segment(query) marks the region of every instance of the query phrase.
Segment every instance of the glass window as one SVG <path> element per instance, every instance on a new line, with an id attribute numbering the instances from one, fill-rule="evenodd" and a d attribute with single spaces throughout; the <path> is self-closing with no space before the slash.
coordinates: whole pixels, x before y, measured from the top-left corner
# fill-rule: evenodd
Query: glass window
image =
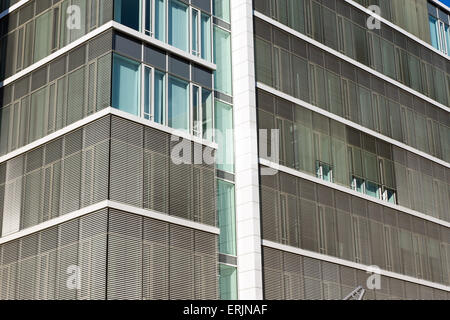
<path id="1" fill-rule="evenodd" d="M 174 46 L 184 51 L 188 51 L 189 28 L 188 23 L 188 6 L 181 3 L 181 2 L 174 0 L 170 0 L 169 5 L 169 13 L 168 17 L 169 21 L 169 38 L 168 40 L 169 44 Z"/>
<path id="2" fill-rule="evenodd" d="M 202 125 L 203 139 L 211 141 L 213 140 L 213 117 L 212 96 L 212 92 L 208 90 L 203 88 L 202 91 Z"/>
<path id="3" fill-rule="evenodd" d="M 113 72 L 112 106 L 121 110 L 135 115 L 139 115 L 140 79 L 139 71 L 140 69 L 140 64 L 136 62 L 118 55 L 114 55 Z"/>
<path id="4" fill-rule="evenodd" d="M 173 77 L 169 77 L 168 107 L 168 126 L 177 129 L 187 131 L 189 130 L 189 83 L 180 79 Z"/>
<path id="5" fill-rule="evenodd" d="M 166 5 L 166 0 L 155 0 L 155 36 L 158 40 L 165 41 L 166 37 L 165 36 L 165 32 L 166 28 L 165 27 Z"/>
<path id="6" fill-rule="evenodd" d="M 323 181 L 333 182 L 332 166 L 328 164 L 317 161 L 316 164 L 316 176 L 320 179 L 325 180 Z"/>
<path id="7" fill-rule="evenodd" d="M 198 137 L 201 135 L 201 121 L 200 116 L 201 118 L 200 101 L 200 89 L 198 86 L 194 85 L 192 87 L 192 102 L 193 122 L 193 134 Z"/>
<path id="8" fill-rule="evenodd" d="M 153 35 L 153 24 L 152 26 L 153 20 L 153 16 L 152 0 L 145 0 L 145 4 L 144 2 L 145 8 L 145 22 L 144 31 L 146 35 Z"/>
<path id="9" fill-rule="evenodd" d="M 51 47 L 52 25 L 52 20 L 51 11 L 48 12 L 40 16 L 36 19 L 35 38 L 35 43 L 34 60 L 35 62 L 49 55 Z"/>
<path id="10" fill-rule="evenodd" d="M 360 178 L 354 177 L 353 176 L 352 185 L 352 189 L 358 192 L 363 193 L 364 193 L 365 188 L 364 187 L 364 180 Z"/>
<path id="11" fill-rule="evenodd" d="M 139 31 L 141 23 L 140 24 L 141 19 L 140 6 L 140 0 L 114 0 L 114 20 L 122 24 L 131 28 Z"/>
<path id="12" fill-rule="evenodd" d="M 220 300 L 237 300 L 238 296 L 237 295 L 237 271 L 236 267 L 226 265 L 222 264 L 219 264 L 219 282 Z"/>
<path id="13" fill-rule="evenodd" d="M 433 17 L 430 14 L 429 19 L 429 21 L 431 37 L 431 44 L 437 49 L 439 49 L 438 30 L 437 27 L 437 20 Z"/>
<path id="14" fill-rule="evenodd" d="M 154 121 L 161 124 L 165 124 L 165 73 L 155 70 L 154 79 L 155 84 L 154 85 L 154 111 L 153 118 L 154 116 Z"/>
<path id="15" fill-rule="evenodd" d="M 376 184 L 368 181 L 366 181 L 365 186 L 365 193 L 370 196 L 378 198 L 380 198 L 380 189 L 379 185 Z"/>
<path id="16" fill-rule="evenodd" d="M 236 237 L 235 214 L 235 188 L 233 184 L 222 180 L 217 180 L 217 210 L 220 231 L 219 240 L 219 252 L 225 254 L 232 255 L 236 255 Z"/>
<path id="17" fill-rule="evenodd" d="M 213 5 L 214 15 L 219 18 L 227 22 L 230 22 L 230 0 L 214 0 Z"/>
<path id="18" fill-rule="evenodd" d="M 152 119 L 151 115 L 152 113 L 151 107 L 152 95 L 152 69 L 148 67 L 145 67 L 144 72 L 144 89 L 143 87 L 144 95 L 144 106 L 143 115 L 145 119 Z"/>
<path id="19" fill-rule="evenodd" d="M 220 170 L 234 173 L 234 147 L 233 130 L 233 111 L 232 106 L 217 100 L 215 100 L 215 126 L 217 130 L 215 138 L 216 143 L 218 144 L 218 148 L 216 157 L 217 161 L 217 168 Z"/>
<path id="20" fill-rule="evenodd" d="M 394 191 L 389 189 L 385 188 L 383 195 L 383 200 L 393 204 L 396 204 L 396 195 Z"/>
<path id="21" fill-rule="evenodd" d="M 199 21 L 199 11 L 195 9 L 192 9 L 192 54 L 196 56 L 200 55 L 199 54 L 199 41 L 198 37 Z"/>
<path id="22" fill-rule="evenodd" d="M 206 14 L 202 13 L 201 16 L 201 57 L 207 61 L 211 61 L 211 29 L 210 16 Z"/>
<path id="23" fill-rule="evenodd" d="M 217 66 L 214 77 L 215 85 L 215 89 L 232 96 L 232 82 L 231 59 L 231 44 L 230 33 L 214 25 L 214 61 Z M 264 61 L 269 64 L 264 67 L 270 69 L 271 64 L 270 51 L 270 45 L 267 44 L 266 50 L 269 50 L 264 53 L 268 54 L 268 57 L 264 56 L 265 57 Z M 259 67 L 264 62 L 258 63 L 263 58 L 258 54 L 259 50 L 257 50 L 257 66 L 257 73 L 259 71 Z M 270 74 L 268 75 L 271 80 L 271 72 L 265 72 Z M 256 44 L 258 49 L 258 39 L 256 39 Z M 259 78 L 263 78 L 265 76 L 263 75 Z M 260 79 L 263 83 L 264 79 Z M 271 82 L 267 83 L 271 85 Z"/>

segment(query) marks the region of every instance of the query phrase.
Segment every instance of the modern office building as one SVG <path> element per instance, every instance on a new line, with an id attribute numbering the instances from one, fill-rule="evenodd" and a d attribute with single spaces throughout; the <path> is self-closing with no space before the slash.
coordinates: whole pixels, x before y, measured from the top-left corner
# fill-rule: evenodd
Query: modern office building
<path id="1" fill-rule="evenodd" d="M 96 0 L 1 0 L 0 13 L 0 299 L 343 299 L 360 285 L 366 290 L 364 299 L 450 299 L 450 8 L 434 0 Z"/>

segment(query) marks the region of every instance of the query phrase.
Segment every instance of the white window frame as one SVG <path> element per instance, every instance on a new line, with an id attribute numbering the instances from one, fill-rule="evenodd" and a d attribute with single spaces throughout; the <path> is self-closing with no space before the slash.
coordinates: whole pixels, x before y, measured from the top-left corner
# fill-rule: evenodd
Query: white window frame
<path id="1" fill-rule="evenodd" d="M 151 8 L 150 26 L 150 30 L 146 30 L 146 18 L 147 20 L 146 11 L 147 0 L 142 0 L 142 16 L 141 21 L 142 19 L 142 23 L 141 29 L 144 34 L 149 36 L 154 37 L 155 23 L 155 4 L 154 0 L 149 0 Z"/>
<path id="2" fill-rule="evenodd" d="M 140 117 L 145 119 L 147 120 L 154 121 L 154 78 L 155 72 L 154 67 L 151 66 L 147 64 L 143 63 L 142 65 L 141 76 L 141 96 Z M 150 69 L 150 86 L 149 90 L 150 94 L 150 103 L 149 110 L 148 119 L 146 119 L 145 106 L 145 77 L 146 77 L 145 73 L 146 69 Z"/>
<path id="3" fill-rule="evenodd" d="M 201 57 L 201 10 L 198 9 L 191 6 L 190 7 L 190 20 L 189 18 L 190 23 L 189 27 L 190 31 L 189 35 L 190 34 L 189 38 L 190 42 L 189 49 L 190 54 L 195 55 L 193 56 Z M 193 46 L 193 27 L 192 29 L 193 23 L 193 13 L 196 12 L 197 14 L 197 34 L 196 32 L 197 38 L 197 51 L 194 51 Z"/>

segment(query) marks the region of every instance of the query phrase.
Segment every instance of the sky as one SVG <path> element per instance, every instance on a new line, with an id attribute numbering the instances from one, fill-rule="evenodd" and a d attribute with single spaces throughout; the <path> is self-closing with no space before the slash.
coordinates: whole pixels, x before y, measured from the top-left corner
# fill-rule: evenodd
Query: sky
<path id="1" fill-rule="evenodd" d="M 446 5 L 450 7 L 450 0 L 439 0 L 440 2 L 445 4 Z"/>

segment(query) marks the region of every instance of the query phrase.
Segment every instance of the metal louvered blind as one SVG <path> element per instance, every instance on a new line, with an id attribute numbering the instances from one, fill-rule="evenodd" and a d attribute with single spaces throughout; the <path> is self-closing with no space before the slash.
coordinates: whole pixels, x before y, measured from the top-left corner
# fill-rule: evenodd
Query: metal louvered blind
<path id="1" fill-rule="evenodd" d="M 116 201 L 139 207 L 142 207 L 143 185 L 143 177 L 142 173 L 143 169 L 143 127 L 130 121 L 113 116 L 111 124 L 111 147 L 110 170 L 110 199 Z"/>
<path id="2" fill-rule="evenodd" d="M 141 299 L 142 295 L 142 217 L 135 215 L 111 209 L 109 213 L 109 218 L 108 229 L 109 233 L 108 242 L 108 268 L 107 281 L 108 285 L 107 292 L 107 298 L 112 300 L 119 299 Z"/>

